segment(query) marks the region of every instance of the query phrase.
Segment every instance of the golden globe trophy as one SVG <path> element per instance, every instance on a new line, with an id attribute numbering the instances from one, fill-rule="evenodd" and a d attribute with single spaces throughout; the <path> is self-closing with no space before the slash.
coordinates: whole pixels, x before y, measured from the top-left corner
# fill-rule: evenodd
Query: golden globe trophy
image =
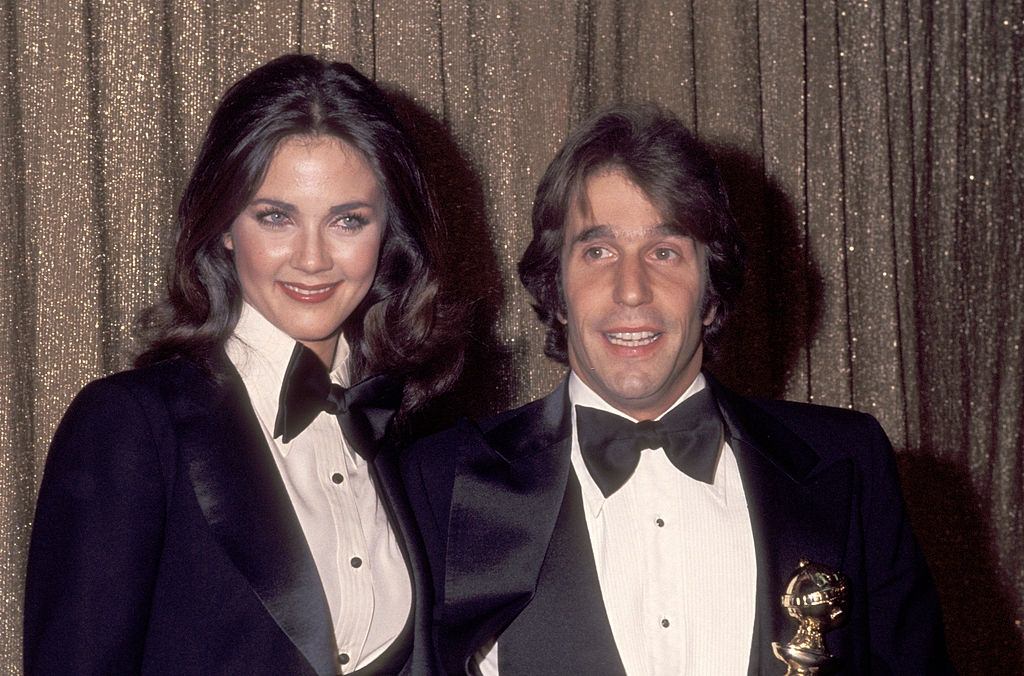
<path id="1" fill-rule="evenodd" d="M 781 600 L 781 604 L 798 623 L 798 629 L 792 640 L 784 645 L 774 641 L 772 645 L 775 656 L 787 665 L 786 676 L 816 674 L 834 659 L 825 649 L 823 633 L 841 624 L 845 619 L 847 600 L 847 580 L 842 574 L 802 559 L 791 579 Z"/>

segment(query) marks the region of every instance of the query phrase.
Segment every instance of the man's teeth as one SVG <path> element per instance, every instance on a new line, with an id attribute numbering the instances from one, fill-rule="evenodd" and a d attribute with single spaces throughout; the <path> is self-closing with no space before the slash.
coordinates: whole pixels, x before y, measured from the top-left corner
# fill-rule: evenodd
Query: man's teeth
<path id="1" fill-rule="evenodd" d="M 630 347 L 638 347 L 650 344 L 656 340 L 659 334 L 649 331 L 644 331 L 640 332 L 633 332 L 611 333 L 606 334 L 608 339 L 612 344 Z"/>
<path id="2" fill-rule="evenodd" d="M 284 286 L 290 290 L 300 295 L 307 296 L 313 296 L 325 294 L 333 289 L 335 285 L 331 285 L 317 289 L 306 289 L 285 283 Z"/>

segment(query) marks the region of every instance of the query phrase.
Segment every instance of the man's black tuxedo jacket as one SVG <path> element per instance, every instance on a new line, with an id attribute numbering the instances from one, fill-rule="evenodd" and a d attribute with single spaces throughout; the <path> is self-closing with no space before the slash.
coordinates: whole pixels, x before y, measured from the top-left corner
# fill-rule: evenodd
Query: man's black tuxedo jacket
<path id="1" fill-rule="evenodd" d="M 30 548 L 25 605 L 25 662 L 27 674 L 336 674 L 337 659 L 331 618 L 316 566 L 241 380 L 222 354 L 225 377 L 217 383 L 188 359 L 179 358 L 105 378 L 88 385 L 74 400 L 55 435 L 44 472 Z M 404 671 L 435 674 L 429 636 L 430 588 L 420 541 L 402 491 L 393 457 L 382 451 L 373 461 L 381 500 L 391 506 L 397 538 L 404 544 L 414 589 L 413 649 Z"/>
<path id="2" fill-rule="evenodd" d="M 782 674 L 786 667 L 772 656 L 771 643 L 791 641 L 797 627 L 780 606 L 780 598 L 801 557 L 843 572 L 850 580 L 850 608 L 846 625 L 827 634 L 827 644 L 846 674 L 928 674 L 949 672 L 937 598 L 928 572 L 907 522 L 890 444 L 874 418 L 853 411 L 787 402 L 753 402 L 726 391 L 709 377 L 740 469 L 751 518 L 757 561 L 756 615 L 752 644 L 735 647 L 750 653 L 750 674 Z M 571 423 L 565 382 L 549 396 L 478 426 L 468 423 L 417 443 L 402 458 L 402 474 L 423 536 L 434 579 L 436 642 L 448 673 L 465 673 L 475 651 L 504 630 L 531 601 L 570 476 Z M 622 673 L 615 646 L 596 646 L 590 636 L 610 635 L 598 588 L 575 593 L 576 602 L 594 606 L 600 619 L 587 629 L 575 624 L 561 639 L 571 644 L 552 646 L 552 672 L 578 673 L 574 661 L 585 654 L 591 673 Z M 594 566 L 590 551 L 581 566 Z"/>

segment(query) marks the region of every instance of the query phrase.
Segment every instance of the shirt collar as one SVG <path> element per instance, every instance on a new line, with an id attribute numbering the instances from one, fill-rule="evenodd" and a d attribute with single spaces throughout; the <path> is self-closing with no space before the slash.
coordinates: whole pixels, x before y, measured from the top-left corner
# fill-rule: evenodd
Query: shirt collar
<path id="1" fill-rule="evenodd" d="M 227 356 L 240 374 L 258 418 L 271 438 L 279 404 L 281 387 L 296 341 L 274 325 L 248 303 L 243 301 L 240 317 L 231 335 L 224 346 Z M 342 334 L 339 338 L 329 376 L 334 383 L 344 386 L 349 385 L 349 363 L 350 347 Z M 282 439 L 275 440 L 282 455 L 286 457 L 294 441 L 285 444 Z"/>
<path id="2" fill-rule="evenodd" d="M 568 380 L 568 393 L 572 419 L 572 439 L 571 460 L 581 486 L 584 501 L 591 516 L 595 517 L 599 515 L 606 499 L 587 469 L 582 457 L 576 427 L 576 405 L 584 406 L 612 413 L 637 423 L 637 419 L 617 409 L 602 398 L 575 373 L 571 371 Z M 659 420 L 683 401 L 706 387 L 706 378 L 700 371 L 695 379 L 679 398 L 664 412 L 655 419 Z"/>

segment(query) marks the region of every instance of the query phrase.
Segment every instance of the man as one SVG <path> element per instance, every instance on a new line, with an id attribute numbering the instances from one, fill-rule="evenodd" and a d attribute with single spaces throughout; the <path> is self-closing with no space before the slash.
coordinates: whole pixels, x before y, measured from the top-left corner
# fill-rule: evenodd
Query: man
<path id="1" fill-rule="evenodd" d="M 840 673 L 928 674 L 949 672 L 936 594 L 906 520 L 890 445 L 874 418 L 856 412 L 785 402 L 755 402 L 733 395 L 701 370 L 737 294 L 743 273 L 737 230 L 715 165 L 698 141 L 675 119 L 648 107 L 615 107 L 588 121 L 572 133 L 540 182 L 533 212 L 533 238 L 518 269 L 547 331 L 545 354 L 571 367 L 566 381 L 547 397 L 477 426 L 467 423 L 412 447 L 403 469 L 430 560 L 438 605 L 435 614 L 437 648 L 451 673 L 516 674 L 782 674 L 786 667 L 772 654 L 772 643 L 789 643 L 798 627 L 779 602 L 796 567 L 805 559 L 848 578 L 845 624 L 826 634 L 826 647 Z"/>

